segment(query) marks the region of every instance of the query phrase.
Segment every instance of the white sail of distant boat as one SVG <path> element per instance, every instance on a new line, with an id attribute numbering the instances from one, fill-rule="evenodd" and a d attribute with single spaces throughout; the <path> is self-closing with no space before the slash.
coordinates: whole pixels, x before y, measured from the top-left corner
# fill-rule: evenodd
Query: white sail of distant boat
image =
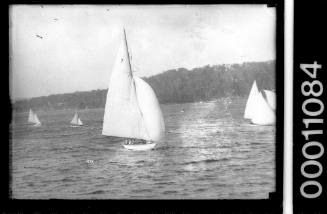
<path id="1" fill-rule="evenodd" d="M 41 126 L 41 123 L 36 113 L 32 111 L 34 110 L 30 109 L 28 119 L 28 123 L 31 123 L 35 125 L 33 126 Z"/>
<path id="2" fill-rule="evenodd" d="M 264 98 L 261 92 L 255 96 L 255 102 L 254 100 L 255 108 L 255 114 L 252 115 L 251 120 L 252 123 L 258 125 L 271 125 L 275 124 L 275 122 L 276 118 L 275 113 Z"/>
<path id="3" fill-rule="evenodd" d="M 34 118 L 34 111 L 33 113 L 32 109 L 30 109 L 28 119 L 28 123 L 35 123 Z"/>
<path id="4" fill-rule="evenodd" d="M 244 118 L 249 119 L 251 119 L 254 114 L 256 113 L 255 98 L 258 93 L 259 95 L 259 91 L 257 86 L 256 81 L 254 81 L 248 98 L 245 109 L 244 114 Z"/>
<path id="5" fill-rule="evenodd" d="M 83 125 L 83 124 L 80 118 L 78 118 L 78 123 L 77 124 L 81 126 Z"/>
<path id="6" fill-rule="evenodd" d="M 153 90 L 145 81 L 138 77 L 134 76 L 131 67 L 126 36 L 124 29 L 124 33 L 112 72 L 109 84 L 106 101 L 104 116 L 102 133 L 103 135 L 129 138 L 124 145 L 124 148 L 136 150 L 145 150 L 154 148 L 157 141 L 160 141 L 164 137 L 165 125 L 159 103 Z M 146 143 L 138 144 L 132 144 L 132 139 L 135 139 L 147 141 Z"/>
<path id="7" fill-rule="evenodd" d="M 266 97 L 268 103 L 270 107 L 274 110 L 276 109 L 276 96 L 275 92 L 268 90 L 264 90 Z"/>
<path id="8" fill-rule="evenodd" d="M 78 113 L 76 111 L 75 114 L 73 118 L 70 123 L 74 126 L 82 126 L 83 124 L 80 118 Z"/>

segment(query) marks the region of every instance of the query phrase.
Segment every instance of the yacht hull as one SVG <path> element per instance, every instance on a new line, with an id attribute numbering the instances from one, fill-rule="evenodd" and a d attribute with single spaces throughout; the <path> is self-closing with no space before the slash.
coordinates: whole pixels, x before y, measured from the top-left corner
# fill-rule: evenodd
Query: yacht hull
<path id="1" fill-rule="evenodd" d="M 131 150 L 140 151 L 149 150 L 153 149 L 156 145 L 156 143 L 147 143 L 145 144 L 123 144 L 124 148 L 129 149 L 127 150 Z"/>

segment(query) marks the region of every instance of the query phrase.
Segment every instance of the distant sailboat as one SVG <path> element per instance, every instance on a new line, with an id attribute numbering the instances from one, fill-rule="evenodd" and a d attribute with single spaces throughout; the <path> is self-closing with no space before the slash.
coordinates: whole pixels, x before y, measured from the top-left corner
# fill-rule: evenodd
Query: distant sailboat
<path id="1" fill-rule="evenodd" d="M 256 110 L 255 102 L 256 96 L 259 92 L 256 82 L 257 81 L 254 81 L 248 98 L 245 109 L 244 114 L 244 118 L 247 119 L 251 119 L 254 114 L 255 114 Z"/>
<path id="2" fill-rule="evenodd" d="M 128 50 L 126 35 L 125 30 L 111 75 L 106 101 L 103 124 L 102 134 L 108 136 L 112 136 L 128 138 L 123 145 L 126 149 L 137 150 L 146 150 L 154 148 L 157 142 L 163 138 L 165 129 L 165 125 L 159 103 L 153 90 L 145 81 L 133 74 L 130 62 L 130 56 Z"/>
<path id="3" fill-rule="evenodd" d="M 73 118 L 70 123 L 71 123 L 71 126 L 74 127 L 78 127 L 83 125 L 83 124 L 77 112 L 75 112 L 75 114 Z"/>
<path id="4" fill-rule="evenodd" d="M 275 101 L 273 96 L 270 92 L 274 93 L 270 90 L 267 94 L 266 92 L 267 101 L 263 96 L 263 94 L 259 91 L 255 81 L 254 80 L 246 105 L 244 114 L 244 118 L 249 119 L 250 119 L 253 124 L 258 125 L 271 125 L 275 124 L 275 122 L 276 118 L 274 109 L 275 107 Z M 267 102 L 271 102 L 270 104 Z"/>
<path id="5" fill-rule="evenodd" d="M 276 96 L 275 92 L 268 90 L 264 90 L 266 97 L 268 103 L 270 107 L 274 110 L 276 109 Z"/>
<path id="6" fill-rule="evenodd" d="M 41 123 L 39 119 L 38 118 L 37 114 L 32 111 L 34 110 L 30 109 L 28 119 L 28 123 L 35 124 L 32 126 L 41 126 Z"/>

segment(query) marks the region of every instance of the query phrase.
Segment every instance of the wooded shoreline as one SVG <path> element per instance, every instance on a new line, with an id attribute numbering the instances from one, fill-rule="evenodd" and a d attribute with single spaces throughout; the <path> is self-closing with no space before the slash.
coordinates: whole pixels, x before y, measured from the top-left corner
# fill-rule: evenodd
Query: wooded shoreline
<path id="1" fill-rule="evenodd" d="M 275 90 L 275 60 L 263 62 L 248 62 L 240 64 L 235 64 L 225 65 L 227 64 L 200 67 L 189 70 L 185 68 L 172 69 L 151 77 L 143 78 L 146 82 L 150 84 L 157 96 L 160 103 L 164 104 L 173 103 L 187 103 L 205 101 L 210 101 L 226 97 L 247 97 L 254 80 L 256 80 L 259 90 L 264 89 Z M 28 99 L 18 100 L 12 104 L 13 111 L 22 112 L 27 111 L 31 108 L 37 110 L 66 109 L 79 109 L 104 108 L 107 93 L 107 89 L 60 94 L 39 97 Z"/>

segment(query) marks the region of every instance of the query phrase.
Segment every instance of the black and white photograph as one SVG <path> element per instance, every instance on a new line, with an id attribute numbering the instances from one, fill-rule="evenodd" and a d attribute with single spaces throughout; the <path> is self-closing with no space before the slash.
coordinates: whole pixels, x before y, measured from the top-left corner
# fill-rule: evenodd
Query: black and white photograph
<path id="1" fill-rule="evenodd" d="M 269 7 L 265 4 L 175 5 L 35 5 L 10 5 L 9 10 L 9 66 L 10 98 L 12 106 L 12 120 L 10 126 L 10 197 L 14 199 L 268 199 L 270 193 L 276 192 L 276 113 L 277 109 L 276 70 L 276 7 Z"/>

